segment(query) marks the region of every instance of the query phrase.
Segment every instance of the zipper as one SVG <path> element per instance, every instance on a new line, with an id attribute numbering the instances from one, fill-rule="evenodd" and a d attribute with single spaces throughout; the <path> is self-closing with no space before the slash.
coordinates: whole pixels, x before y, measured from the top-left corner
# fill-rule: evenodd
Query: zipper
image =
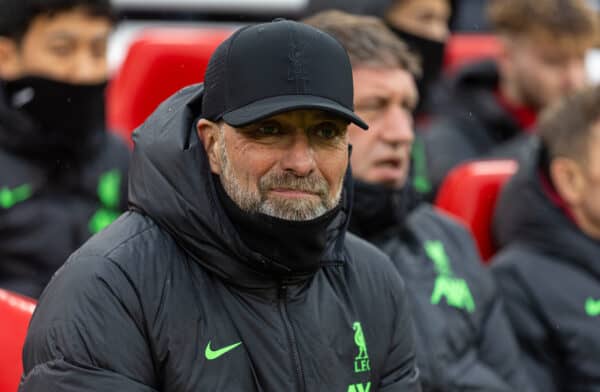
<path id="1" fill-rule="evenodd" d="M 289 319 L 287 309 L 287 284 L 281 284 L 279 291 L 279 309 L 285 328 L 292 355 L 292 361 L 295 366 L 297 386 L 297 390 L 303 392 L 305 391 L 305 387 L 304 376 L 300 360 L 299 351 L 297 345 L 293 327 Z"/>

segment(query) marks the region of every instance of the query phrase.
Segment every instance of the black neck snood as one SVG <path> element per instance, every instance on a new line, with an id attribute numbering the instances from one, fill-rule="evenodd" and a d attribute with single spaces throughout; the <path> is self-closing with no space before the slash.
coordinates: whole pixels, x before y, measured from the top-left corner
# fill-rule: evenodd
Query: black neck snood
<path id="1" fill-rule="evenodd" d="M 392 227 L 403 226 L 406 217 L 420 202 L 418 196 L 414 190 L 409 184 L 400 189 L 393 189 L 377 184 L 371 184 L 354 179 L 354 200 L 351 220 L 349 230 L 358 235 L 368 238 Z"/>
<path id="2" fill-rule="evenodd" d="M 285 278 L 314 274 L 321 266 L 321 262 L 329 237 L 329 228 L 340 211 L 340 205 L 320 217 L 307 221 L 293 221 L 281 219 L 257 213 L 248 213 L 239 208 L 235 202 L 227 195 L 218 176 L 213 175 L 218 195 L 227 215 L 234 225 L 243 242 L 248 248 L 264 257 L 269 273 Z"/>
<path id="3" fill-rule="evenodd" d="M 11 81 L 3 81 L 2 86 L 4 97 L 3 111 L 10 111 L 2 117 L 12 117 L 12 124 L 1 124 L 0 144 L 19 153 L 32 155 L 40 159 L 61 160 L 72 160 L 90 155 L 89 146 L 99 139 L 105 128 L 104 95 L 106 82 L 86 85 L 67 83 L 36 76 L 31 76 Z"/>

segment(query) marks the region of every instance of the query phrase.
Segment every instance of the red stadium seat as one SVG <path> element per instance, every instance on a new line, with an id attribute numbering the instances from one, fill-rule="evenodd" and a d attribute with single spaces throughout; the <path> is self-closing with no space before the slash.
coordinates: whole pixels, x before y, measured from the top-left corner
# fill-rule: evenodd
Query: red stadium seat
<path id="1" fill-rule="evenodd" d="M 451 73 L 467 63 L 485 59 L 486 58 L 497 58 L 502 50 L 499 42 L 494 35 L 488 34 L 453 34 L 447 43 L 444 61 L 444 67 L 445 71 Z"/>
<path id="2" fill-rule="evenodd" d="M 491 226 L 493 212 L 498 195 L 503 185 L 517 171 L 518 163 L 512 160 L 491 160 L 489 161 L 475 161 L 460 165 L 451 171 L 442 184 L 435 202 L 436 206 L 461 220 L 471 229 L 483 260 L 487 261 L 493 254 L 495 249 L 491 236 Z"/>
<path id="3" fill-rule="evenodd" d="M 144 121 L 162 101 L 186 85 L 201 82 L 210 57 L 215 48 L 231 34 L 232 30 L 223 28 L 207 29 L 194 28 L 180 29 L 157 28 L 148 30 L 140 35 L 130 47 L 122 67 L 109 86 L 107 98 L 107 115 L 109 128 L 131 141 L 131 132 Z"/>
<path id="4" fill-rule="evenodd" d="M 21 296 L 5 290 L 0 289 L 0 392 L 13 392 L 17 391 L 22 371 L 22 350 L 29 322 L 35 307 L 35 301 L 29 298 Z"/>

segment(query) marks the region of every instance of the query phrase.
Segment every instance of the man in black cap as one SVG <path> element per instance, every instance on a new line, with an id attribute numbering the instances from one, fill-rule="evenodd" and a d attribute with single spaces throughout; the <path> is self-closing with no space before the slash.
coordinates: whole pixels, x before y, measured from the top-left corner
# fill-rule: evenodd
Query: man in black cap
<path id="1" fill-rule="evenodd" d="M 346 231 L 352 190 L 346 129 L 350 121 L 366 130 L 366 124 L 353 113 L 352 71 L 346 51 L 333 37 L 303 24 L 280 20 L 238 30 L 214 52 L 203 85 L 190 86 L 171 97 L 136 131 L 130 179 L 130 211 L 76 252 L 48 285 L 33 316 L 24 349 L 24 373 L 20 391 L 76 390 L 117 391 L 419 391 L 418 375 L 403 282 L 385 255 Z"/>

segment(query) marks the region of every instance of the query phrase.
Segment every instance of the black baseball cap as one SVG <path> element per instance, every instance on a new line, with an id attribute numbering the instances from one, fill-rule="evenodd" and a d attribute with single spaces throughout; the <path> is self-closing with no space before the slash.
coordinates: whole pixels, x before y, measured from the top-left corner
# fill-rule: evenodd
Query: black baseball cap
<path id="1" fill-rule="evenodd" d="M 346 51 L 338 41 L 326 33 L 305 24 L 277 18 L 272 22 L 248 26 L 237 31 L 220 45 L 212 55 L 205 74 L 204 85 L 205 89 L 202 106 L 202 117 L 214 121 L 223 120 L 231 126 L 240 127 L 283 112 L 300 109 L 319 109 L 339 116 L 367 130 L 368 125 L 353 112 L 353 84 L 351 64 Z"/>

